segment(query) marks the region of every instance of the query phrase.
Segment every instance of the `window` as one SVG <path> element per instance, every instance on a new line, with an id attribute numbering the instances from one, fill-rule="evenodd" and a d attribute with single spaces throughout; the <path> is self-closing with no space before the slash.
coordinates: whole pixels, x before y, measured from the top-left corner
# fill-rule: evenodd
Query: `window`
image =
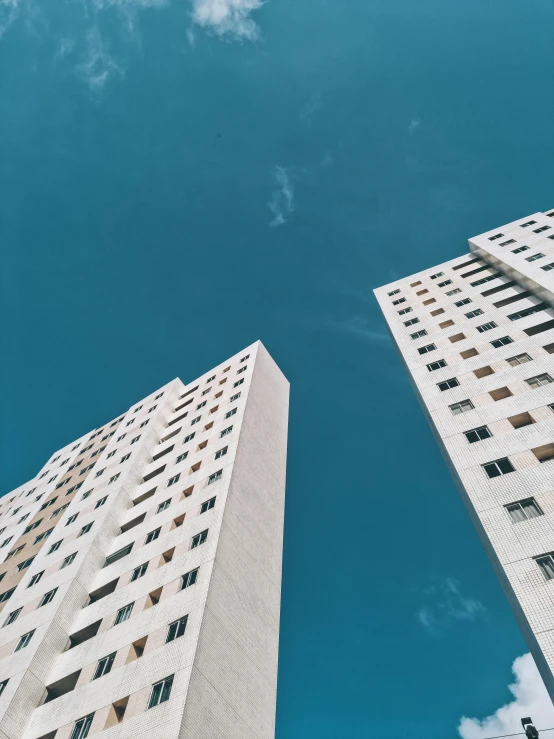
<path id="1" fill-rule="evenodd" d="M 230 426 L 220 432 L 220 438 L 222 438 L 232 432 L 233 426 Z"/>
<path id="2" fill-rule="evenodd" d="M 34 556 L 18 564 L 17 569 L 18 571 L 22 571 L 24 569 L 28 568 L 32 563 L 34 559 Z"/>
<path id="3" fill-rule="evenodd" d="M 8 617 L 4 624 L 4 626 L 8 625 L 16 621 L 22 610 L 22 607 L 19 608 L 11 612 Z M 0 693 L 1 695 L 1 690 Z"/>
<path id="4" fill-rule="evenodd" d="M 524 381 L 532 388 L 535 389 L 548 384 L 552 383 L 553 381 L 550 375 L 546 373 L 530 378 Z"/>
<path id="5" fill-rule="evenodd" d="M 167 483 L 167 487 L 171 486 L 178 482 L 178 481 L 180 477 L 180 473 L 178 473 L 178 474 L 170 478 Z"/>
<path id="6" fill-rule="evenodd" d="M 182 577 L 181 589 L 185 589 L 195 584 L 197 580 L 199 568 L 197 568 L 188 572 L 184 575 Z"/>
<path id="7" fill-rule="evenodd" d="M 14 651 L 16 652 L 26 647 L 30 642 L 32 637 L 36 630 L 33 630 L 21 636 L 16 646 Z"/>
<path id="8" fill-rule="evenodd" d="M 506 360 L 512 367 L 514 367 L 527 362 L 532 361 L 532 359 L 526 352 L 521 354 L 513 357 Z"/>
<path id="9" fill-rule="evenodd" d="M 404 321 L 404 326 L 408 327 L 414 324 L 419 323 L 419 319 L 417 318 L 413 318 L 409 320 L 405 322 Z"/>
<path id="10" fill-rule="evenodd" d="M 57 496 L 47 501 L 41 505 L 40 510 L 46 509 L 48 507 L 54 504 L 57 500 Z"/>
<path id="11" fill-rule="evenodd" d="M 121 441 L 125 438 L 126 434 L 125 432 L 124 434 L 120 435 L 116 440 L 117 442 Z"/>
<path id="12" fill-rule="evenodd" d="M 396 294 L 400 293 L 400 289 L 396 289 L 388 293 L 389 298 L 390 297 Z"/>
<path id="13" fill-rule="evenodd" d="M 146 562 L 141 565 L 134 570 L 130 579 L 130 582 L 133 582 L 143 576 L 144 576 L 147 570 L 148 566 L 148 562 Z"/>
<path id="14" fill-rule="evenodd" d="M 150 543 L 155 540 L 159 537 L 161 531 L 161 527 L 159 527 L 154 530 L 148 533 L 145 540 L 145 545 Z"/>
<path id="15" fill-rule="evenodd" d="M 430 344 L 419 348 L 418 351 L 419 354 L 422 355 L 436 349 L 436 347 L 434 344 Z"/>
<path id="16" fill-rule="evenodd" d="M 240 385 L 244 382 L 244 378 L 241 378 L 241 379 L 234 383 L 233 386 L 234 388 Z"/>
<path id="17" fill-rule="evenodd" d="M 413 311 L 411 307 L 410 307 L 408 307 L 398 311 L 398 315 L 403 315 Z"/>
<path id="18" fill-rule="evenodd" d="M 81 499 L 81 500 L 85 500 L 86 499 L 90 496 L 93 491 L 91 490 L 89 490 L 84 493 Z"/>
<path id="19" fill-rule="evenodd" d="M 216 499 L 215 495 L 214 497 L 205 502 L 201 504 L 200 512 L 201 514 L 206 512 L 211 509 L 215 506 Z"/>
<path id="20" fill-rule="evenodd" d="M 437 388 L 438 387 L 440 391 L 445 391 L 452 388 L 459 386 L 460 384 L 457 378 L 452 378 L 450 379 L 437 384 Z"/>
<path id="21" fill-rule="evenodd" d="M 184 635 L 186 628 L 188 617 L 189 616 L 185 616 L 169 624 L 166 639 L 166 644 Z"/>
<path id="22" fill-rule="evenodd" d="M 473 403 L 469 399 L 464 401 L 460 402 L 450 405 L 449 407 L 453 415 L 457 415 L 468 411 L 474 409 Z"/>
<path id="23" fill-rule="evenodd" d="M 147 425 L 149 421 L 149 419 L 146 419 L 146 420 L 142 422 L 139 426 L 139 428 L 141 428 Z"/>
<path id="24" fill-rule="evenodd" d="M 397 305 L 406 302 L 406 298 L 404 297 L 402 297 L 392 302 L 393 305 Z"/>
<path id="25" fill-rule="evenodd" d="M 226 445 L 225 447 L 219 450 L 215 453 L 215 458 L 216 460 L 223 456 L 227 454 L 228 448 Z"/>
<path id="26" fill-rule="evenodd" d="M 40 571 L 42 572 L 37 573 L 31 577 L 30 581 L 27 587 L 30 587 L 34 585 L 40 581 L 44 573 L 44 571 Z"/>
<path id="27" fill-rule="evenodd" d="M 150 413 L 154 411 L 156 409 L 157 405 L 156 405 L 152 407 L 148 410 L 148 413 Z"/>
<path id="28" fill-rule="evenodd" d="M 10 536 L 4 540 L 0 546 L 0 548 L 1 548 L 7 545 L 13 538 L 13 536 Z"/>
<path id="29" fill-rule="evenodd" d="M 169 700 L 171 692 L 174 676 L 172 675 L 153 685 L 148 704 L 148 709 L 155 707 L 160 704 Z"/>
<path id="30" fill-rule="evenodd" d="M 545 271 L 550 271 L 554 269 L 554 262 L 545 265 L 540 268 Z"/>
<path id="31" fill-rule="evenodd" d="M 65 505 L 53 511 L 53 512 L 50 517 L 50 519 L 51 519 L 57 516 L 62 512 L 69 507 L 70 503 L 66 503 Z"/>
<path id="32" fill-rule="evenodd" d="M 123 463 L 129 459 L 131 455 L 130 453 L 129 453 L 125 455 L 120 459 L 120 463 Z"/>
<path id="33" fill-rule="evenodd" d="M 510 244 L 515 243 L 515 239 L 510 239 L 508 240 L 499 244 L 502 248 L 503 247 Z"/>
<path id="34" fill-rule="evenodd" d="M 237 408 L 233 408 L 232 410 L 228 411 L 225 415 L 225 419 L 229 418 L 237 412 Z"/>
<path id="35" fill-rule="evenodd" d="M 534 233 L 539 233 L 550 229 L 550 226 L 544 225 L 546 226 L 543 226 L 533 230 Z"/>
<path id="36" fill-rule="evenodd" d="M 496 240 L 504 235 L 503 233 L 499 233 L 493 236 L 489 237 L 489 240 L 492 241 Z"/>
<path id="37" fill-rule="evenodd" d="M 94 717 L 94 713 L 93 713 L 77 721 L 74 726 L 71 734 L 69 739 L 84 739 L 88 736 L 91 725 Z"/>
<path id="38" fill-rule="evenodd" d="M 505 507 L 511 518 L 513 523 L 516 523 L 543 515 L 543 512 L 536 502 L 534 498 L 528 498 L 505 506 Z"/>
<path id="39" fill-rule="evenodd" d="M 186 443 L 193 439 L 195 435 L 195 432 L 193 432 L 185 437 L 183 441 L 183 443 Z"/>
<path id="40" fill-rule="evenodd" d="M 0 594 L 0 603 L 3 603 L 7 601 L 13 594 L 16 588 L 15 589 L 15 585 L 13 588 Z"/>
<path id="41" fill-rule="evenodd" d="M 465 314 L 466 318 L 470 319 L 483 314 L 483 310 L 478 308 L 478 309 L 473 310 Z"/>
<path id="42" fill-rule="evenodd" d="M 52 544 L 48 552 L 48 554 L 50 554 L 56 551 L 60 548 L 61 545 L 63 540 L 61 540 Z"/>
<path id="43" fill-rule="evenodd" d="M 427 335 L 427 331 L 424 329 L 423 329 L 411 334 L 410 335 L 413 340 L 414 340 L 426 335 Z"/>
<path id="44" fill-rule="evenodd" d="M 105 470 L 105 468 L 102 468 L 96 472 L 95 477 L 98 477 L 102 475 Z"/>
<path id="45" fill-rule="evenodd" d="M 230 401 L 228 402 L 232 402 L 236 400 L 240 397 L 241 393 L 240 392 L 230 397 Z"/>
<path id="46" fill-rule="evenodd" d="M 443 287 L 452 284 L 452 280 L 447 280 L 440 283 L 438 283 L 438 287 Z"/>
<path id="47" fill-rule="evenodd" d="M 469 284 L 473 287 L 475 287 L 502 276 L 502 272 L 498 272 L 483 278 Z"/>
<path id="48" fill-rule="evenodd" d="M 493 478 L 499 476 L 515 471 L 515 469 L 509 459 L 507 457 L 501 459 L 490 462 L 483 465 L 482 466 L 489 478 Z"/>
<path id="49" fill-rule="evenodd" d="M 80 482 L 74 486 L 73 486 L 67 491 L 66 496 L 71 494 L 77 490 L 83 485 L 83 481 Z"/>
<path id="50" fill-rule="evenodd" d="M 156 513 L 159 513 L 165 510 L 170 506 L 171 502 L 171 498 L 160 503 L 158 506 Z"/>
<path id="51" fill-rule="evenodd" d="M 500 347 L 514 342 L 513 341 L 510 336 L 505 336 L 490 342 L 492 346 L 496 348 L 500 348 Z"/>
<path id="52" fill-rule="evenodd" d="M 74 522 L 77 518 L 78 517 L 78 513 L 74 514 L 69 517 L 68 518 L 65 525 L 69 525 Z"/>
<path id="53" fill-rule="evenodd" d="M 529 248 L 528 246 L 522 246 L 512 250 L 512 253 L 517 254 L 530 249 Z"/>
<path id="54" fill-rule="evenodd" d="M 461 300 L 454 303 L 456 304 L 453 304 L 457 307 L 461 307 L 464 305 L 471 303 L 473 301 L 469 298 L 465 298 Z"/>
<path id="55" fill-rule="evenodd" d="M 461 292 L 461 289 L 459 288 L 455 288 L 455 289 L 448 291 L 444 294 L 447 296 L 451 296 L 457 294 Z"/>
<path id="56" fill-rule="evenodd" d="M 113 450 L 107 454 L 106 457 L 108 459 L 114 456 L 115 455 L 117 450 Z"/>
<path id="57" fill-rule="evenodd" d="M 177 464 L 185 460 L 188 456 L 188 451 L 187 451 L 177 457 L 175 461 L 175 464 Z"/>
<path id="58" fill-rule="evenodd" d="M 134 603 L 131 603 L 118 610 L 114 623 L 115 626 L 129 619 L 134 605 Z"/>
<path id="59" fill-rule="evenodd" d="M 133 547 L 134 543 L 131 543 L 107 557 L 104 566 L 108 566 L 113 563 L 126 556 L 130 553 Z"/>
<path id="60" fill-rule="evenodd" d="M 138 441 L 140 438 L 140 436 L 136 436 L 138 437 L 134 437 L 130 442 L 130 444 L 134 444 L 134 443 L 138 442 Z"/>
<path id="61" fill-rule="evenodd" d="M 476 327 L 478 332 L 482 333 L 495 328 L 497 327 L 497 324 L 493 321 L 491 321 Z"/>
<path id="62" fill-rule="evenodd" d="M 237 370 L 236 374 L 240 374 L 245 371 L 246 371 L 247 367 L 248 366 L 246 366 Z"/>
<path id="63" fill-rule="evenodd" d="M 51 602 L 54 598 L 57 591 L 57 588 L 54 589 L 46 593 L 42 598 L 39 603 L 39 607 L 46 605 Z"/>
<path id="64" fill-rule="evenodd" d="M 191 543 L 191 550 L 203 544 L 207 540 L 208 532 L 208 528 L 193 537 Z"/>
<path id="65" fill-rule="evenodd" d="M 96 669 L 92 678 L 92 680 L 97 679 L 110 672 L 112 668 L 115 658 L 116 654 L 115 652 L 99 660 Z"/>
<path id="66" fill-rule="evenodd" d="M 520 227 L 524 228 L 530 225 L 534 225 L 536 222 L 535 220 L 531 220 L 522 224 L 518 224 L 520 225 Z"/>
<path id="67" fill-rule="evenodd" d="M 221 479 L 222 477 L 222 470 L 220 470 L 216 472 L 209 476 L 207 485 L 208 484 L 209 485 Z"/>
<path id="68" fill-rule="evenodd" d="M 69 555 L 64 559 L 60 568 L 61 569 L 62 569 L 72 564 L 75 559 L 77 555 L 77 552 L 75 552 L 70 555 Z"/>
<path id="69" fill-rule="evenodd" d="M 518 312 L 507 316 L 512 321 L 514 321 L 542 311 L 550 307 L 545 303 L 540 303 Z"/>
<path id="70" fill-rule="evenodd" d="M 204 401 L 197 405 L 197 406 L 196 410 L 200 409 L 206 405 L 207 401 Z"/>
<path id="71" fill-rule="evenodd" d="M 22 545 L 9 552 L 6 558 L 6 560 L 10 559 L 11 558 L 20 552 L 25 546 L 25 544 Z"/>
<path id="72" fill-rule="evenodd" d="M 198 416 L 191 421 L 191 425 L 194 425 L 200 421 L 201 417 L 202 416 Z"/>

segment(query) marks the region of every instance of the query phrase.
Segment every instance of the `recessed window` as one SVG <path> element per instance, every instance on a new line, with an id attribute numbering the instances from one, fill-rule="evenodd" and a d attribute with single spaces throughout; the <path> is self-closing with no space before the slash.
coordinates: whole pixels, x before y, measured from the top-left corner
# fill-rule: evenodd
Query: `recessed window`
<path id="1" fill-rule="evenodd" d="M 191 420 L 191 425 L 194 425 L 200 421 L 201 417 L 202 416 L 199 416 Z"/>
<path id="2" fill-rule="evenodd" d="M 232 410 L 228 411 L 225 415 L 225 419 L 229 418 L 237 412 L 237 408 L 233 408 Z"/>
<path id="3" fill-rule="evenodd" d="M 184 616 L 168 625 L 168 629 L 166 637 L 166 644 L 184 635 L 185 634 L 188 616 Z"/>
<path id="4" fill-rule="evenodd" d="M 77 518 L 78 517 L 78 513 L 76 513 L 72 515 L 68 517 L 68 518 L 65 525 L 69 525 L 74 522 Z"/>
<path id="5" fill-rule="evenodd" d="M 227 454 L 228 447 L 226 445 L 225 447 L 219 450 L 215 453 L 215 458 L 216 460 L 223 456 Z"/>
<path id="6" fill-rule="evenodd" d="M 115 652 L 99 660 L 94 673 L 92 680 L 97 679 L 110 672 L 112 668 L 115 658 L 116 654 Z"/>
<path id="7" fill-rule="evenodd" d="M 465 314 L 466 318 L 470 319 L 483 314 L 483 310 L 479 308 L 474 310 L 473 310 Z"/>
<path id="8" fill-rule="evenodd" d="M 449 320 L 439 323 L 440 328 L 443 329 L 451 326 L 454 325 L 454 321 L 450 319 Z"/>
<path id="9" fill-rule="evenodd" d="M 113 563 L 126 556 L 131 552 L 134 544 L 134 543 L 129 544 L 112 554 L 107 557 L 105 562 L 104 567 L 108 566 Z"/>
<path id="10" fill-rule="evenodd" d="M 429 291 L 428 289 L 424 289 L 417 292 L 416 293 L 417 297 L 418 296 L 428 293 Z"/>
<path id="11" fill-rule="evenodd" d="M 167 483 L 167 487 L 171 486 L 178 482 L 178 481 L 180 478 L 180 473 L 178 473 L 178 474 L 170 478 Z"/>
<path id="12" fill-rule="evenodd" d="M 192 433 L 184 437 L 183 443 L 186 443 L 193 439 L 195 436 L 195 432 Z"/>
<path id="13" fill-rule="evenodd" d="M 488 477 L 492 478 L 510 473 L 516 470 L 515 469 L 509 459 L 507 457 L 501 459 L 490 462 L 483 465 L 482 466 Z"/>
<path id="14" fill-rule="evenodd" d="M 490 342 L 493 347 L 496 348 L 500 348 L 500 347 L 514 342 L 513 341 L 510 336 L 506 336 L 498 339 L 496 339 Z"/>
<path id="15" fill-rule="evenodd" d="M 35 631 L 33 630 L 23 635 L 22 635 L 18 641 L 14 651 L 16 652 L 26 647 L 30 642 Z"/>
<path id="16" fill-rule="evenodd" d="M 487 426 L 482 426 L 463 433 L 469 443 L 475 443 L 479 441 L 487 439 L 492 437 L 491 433 Z"/>
<path id="17" fill-rule="evenodd" d="M 75 560 L 77 553 L 78 552 L 75 552 L 70 555 L 69 555 L 64 559 L 60 568 L 61 569 L 62 569 L 70 565 Z"/>
<path id="18" fill-rule="evenodd" d="M 8 617 L 4 624 L 4 626 L 9 625 L 14 622 L 16 621 L 22 610 L 22 607 L 19 608 L 11 612 Z M 0 690 L 0 694 L 1 696 L 1 692 Z"/>
<path id="19" fill-rule="evenodd" d="M 0 594 L 0 603 L 3 603 L 10 599 L 14 592 L 16 588 L 15 586 L 10 589 Z"/>
<path id="20" fill-rule="evenodd" d="M 531 307 L 509 315 L 507 317 L 512 321 L 518 320 L 522 318 L 526 317 L 545 310 L 550 307 L 545 303 L 539 303 Z"/>
<path id="21" fill-rule="evenodd" d="M 481 333 L 491 330 L 497 327 L 497 324 L 493 321 L 491 321 L 476 327 L 477 331 Z"/>
<path id="22" fill-rule="evenodd" d="M 466 338 L 464 334 L 462 333 L 458 333 L 458 334 L 448 337 L 451 343 L 455 343 L 465 339 Z"/>
<path id="23" fill-rule="evenodd" d="M 94 717 L 94 713 L 93 713 L 77 721 L 74 726 L 71 734 L 70 739 L 87 739 L 92 723 Z"/>
<path id="24" fill-rule="evenodd" d="M 240 392 L 230 397 L 229 402 L 232 402 L 236 400 L 240 397 L 241 393 Z"/>
<path id="25" fill-rule="evenodd" d="M 56 542 L 50 546 L 49 551 L 48 549 L 48 554 L 50 554 L 56 551 L 61 545 L 62 541 L 61 540 L 57 542 Z"/>
<path id="26" fill-rule="evenodd" d="M 84 535 L 89 532 L 92 528 L 93 526 L 93 522 L 91 522 L 82 527 L 82 528 L 78 536 L 80 537 L 80 536 Z"/>
<path id="27" fill-rule="evenodd" d="M 498 388 L 489 392 L 490 396 L 496 401 L 499 401 L 508 397 L 512 396 L 513 394 L 508 387 L 504 386 L 505 387 Z"/>
<path id="28" fill-rule="evenodd" d="M 217 497 L 214 497 L 206 501 L 201 505 L 200 512 L 201 514 L 206 512 L 211 509 L 215 506 L 216 498 Z"/>
<path id="29" fill-rule="evenodd" d="M 114 623 L 115 626 L 129 619 L 134 605 L 134 603 L 131 603 L 118 610 Z"/>
<path id="30" fill-rule="evenodd" d="M 418 348 L 418 353 L 421 355 L 428 353 L 431 351 L 435 350 L 436 348 L 435 344 L 430 344 L 422 347 Z"/>
<path id="31" fill-rule="evenodd" d="M 221 431 L 220 438 L 221 438 L 231 433 L 233 426 L 230 426 L 225 429 Z"/>
<path id="32" fill-rule="evenodd" d="M 38 583 L 41 579 L 44 574 L 44 571 L 41 571 L 41 572 L 34 574 L 31 578 L 29 582 L 28 587 L 30 587 Z"/>
<path id="33" fill-rule="evenodd" d="M 542 463 L 549 461 L 554 459 L 554 443 L 550 443 L 531 449 L 531 450 L 537 459 Z"/>
<path id="34" fill-rule="evenodd" d="M 544 515 L 543 512 L 533 497 L 504 506 L 506 509 L 514 523 L 523 521 Z"/>
<path id="35" fill-rule="evenodd" d="M 435 298 L 431 298 L 423 301 L 423 305 L 427 306 L 428 305 L 436 302 L 436 300 Z"/>
<path id="36" fill-rule="evenodd" d="M 145 540 L 145 544 L 148 544 L 155 540 L 159 537 L 161 531 L 161 527 L 159 527 L 154 530 L 148 533 Z"/>
<path id="37" fill-rule="evenodd" d="M 39 603 L 39 607 L 46 605 L 51 602 L 54 598 L 57 591 L 57 588 L 54 589 L 46 593 L 42 598 Z"/>
<path id="38" fill-rule="evenodd" d="M 145 575 L 148 567 L 148 562 L 146 562 L 134 569 L 129 582 L 133 582 L 138 579 Z"/>
<path id="39" fill-rule="evenodd" d="M 456 378 L 452 378 L 437 384 L 437 388 L 438 387 L 440 391 L 445 391 L 449 389 L 451 389 L 460 385 L 459 381 Z"/>
<path id="40" fill-rule="evenodd" d="M 160 704 L 169 700 L 171 692 L 174 676 L 172 675 L 153 685 L 148 704 L 148 710 Z"/>
<path id="41" fill-rule="evenodd" d="M 507 421 L 508 420 L 515 429 L 527 426 L 535 423 L 535 421 L 531 415 L 527 412 L 523 412 L 514 416 L 508 417 Z"/>
<path id="42" fill-rule="evenodd" d="M 181 589 L 185 589 L 195 584 L 197 580 L 199 568 L 197 568 L 188 572 L 182 576 Z"/>
<path id="43" fill-rule="evenodd" d="M 469 400 L 465 400 L 451 405 L 449 407 L 453 415 L 457 415 L 474 409 L 473 403 Z"/>
<path id="44" fill-rule="evenodd" d="M 435 362 L 426 365 L 429 372 L 430 371 L 434 371 L 447 366 L 446 360 L 442 359 Z"/>
<path id="45" fill-rule="evenodd" d="M 524 381 L 532 388 L 535 389 L 550 384 L 554 381 L 549 374 L 545 373 L 534 377 L 530 378 Z"/>
<path id="46" fill-rule="evenodd" d="M 207 540 L 208 534 L 208 528 L 193 537 L 191 541 L 191 550 L 203 544 Z"/>
<path id="47" fill-rule="evenodd" d="M 475 376 L 480 379 L 486 376 L 488 376 L 494 373 L 494 370 L 489 366 L 485 366 L 474 370 L 474 372 Z"/>

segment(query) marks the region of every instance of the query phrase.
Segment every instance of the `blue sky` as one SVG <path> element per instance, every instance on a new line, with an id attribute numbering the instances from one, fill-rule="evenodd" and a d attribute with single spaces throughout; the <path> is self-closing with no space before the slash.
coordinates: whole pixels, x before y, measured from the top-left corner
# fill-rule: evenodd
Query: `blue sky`
<path id="1" fill-rule="evenodd" d="M 554 117 L 552 32 L 554 8 L 550 0 L 231 0 L 91 0 L 42 4 L 35 0 L 0 0 L 0 227 L 2 232 L 1 319 L 4 350 L 1 484 L 4 492 L 32 477 L 50 452 L 112 417 L 175 376 L 188 381 L 260 337 L 292 382 L 277 739 L 451 739 L 463 715 L 484 718 L 511 700 L 512 662 L 527 650 L 383 327 L 372 288 L 462 254 L 468 237 L 533 212 L 553 207 Z M 519 683 L 535 684 L 531 666 L 517 662 Z"/>

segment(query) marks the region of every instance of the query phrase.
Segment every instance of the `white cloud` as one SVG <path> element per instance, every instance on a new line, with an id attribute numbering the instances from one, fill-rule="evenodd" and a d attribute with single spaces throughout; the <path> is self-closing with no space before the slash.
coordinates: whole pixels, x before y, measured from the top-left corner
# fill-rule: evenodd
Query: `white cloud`
<path id="1" fill-rule="evenodd" d="M 454 621 L 474 621 L 485 615 L 486 609 L 480 601 L 462 594 L 460 584 L 456 579 L 445 577 L 435 578 L 432 585 L 419 592 L 426 597 L 426 603 L 419 608 L 415 615 L 420 624 L 429 635 L 438 636 Z"/>
<path id="2" fill-rule="evenodd" d="M 531 654 L 524 654 L 513 662 L 512 670 L 515 676 L 515 682 L 508 687 L 515 699 L 498 709 L 495 713 L 483 719 L 462 717 L 458 729 L 462 739 L 480 739 L 514 733 L 522 731 L 521 718 L 530 716 L 538 730 L 554 727 L 554 708 L 536 666 Z"/>
<path id="3" fill-rule="evenodd" d="M 273 217 L 269 225 L 275 227 L 286 224 L 288 218 L 294 211 L 294 187 L 290 176 L 286 168 L 280 166 L 276 166 L 274 172 L 274 179 L 279 187 L 272 192 L 272 197 L 268 204 L 269 209 L 273 215 Z"/>
<path id="4" fill-rule="evenodd" d="M 408 133 L 411 135 L 415 134 L 415 133 L 420 126 L 421 125 L 421 121 L 419 117 L 414 117 L 416 118 L 412 118 L 409 124 L 408 129 Z"/>
<path id="5" fill-rule="evenodd" d="M 85 81 L 93 93 L 98 93 L 102 91 L 106 83 L 112 78 L 116 76 L 121 77 L 124 75 L 124 71 L 106 49 L 102 38 L 97 28 L 93 27 L 86 35 L 85 49 L 83 57 L 77 68 L 77 73 L 80 78 Z"/>
<path id="6" fill-rule="evenodd" d="M 4 34 L 15 20 L 17 16 L 19 8 L 19 0 L 0 0 L 0 40 Z"/>
<path id="7" fill-rule="evenodd" d="M 259 34 L 258 26 L 251 17 L 252 12 L 261 8 L 263 4 L 262 0 L 192 0 L 193 9 L 192 18 L 195 23 L 219 36 L 239 39 L 254 40 L 258 38 Z"/>

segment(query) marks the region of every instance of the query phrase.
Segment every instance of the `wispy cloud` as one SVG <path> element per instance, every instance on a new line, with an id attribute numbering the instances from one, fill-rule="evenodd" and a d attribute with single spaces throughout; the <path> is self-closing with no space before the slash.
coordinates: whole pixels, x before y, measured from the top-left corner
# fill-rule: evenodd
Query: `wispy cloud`
<path id="1" fill-rule="evenodd" d="M 0 39 L 12 24 L 15 20 L 18 14 L 20 4 L 20 0 L 0 0 Z"/>
<path id="2" fill-rule="evenodd" d="M 421 121 L 419 117 L 415 117 L 410 120 L 410 122 L 408 128 L 408 132 L 410 135 L 414 135 L 416 131 L 420 128 L 421 124 Z"/>
<path id="3" fill-rule="evenodd" d="M 485 616 L 486 610 L 484 606 L 480 601 L 462 594 L 460 583 L 453 578 L 442 577 L 434 579 L 433 584 L 418 592 L 425 597 L 426 603 L 421 606 L 415 614 L 418 621 L 425 631 L 432 636 L 439 636 L 453 621 L 474 621 Z"/>
<path id="4" fill-rule="evenodd" d="M 91 92 L 96 93 L 101 92 L 108 81 L 114 77 L 122 77 L 124 74 L 124 69 L 118 64 L 113 56 L 109 53 L 101 36 L 97 28 L 93 27 L 86 35 L 85 47 L 83 56 L 77 67 L 77 73 L 80 78 L 87 83 Z"/>
<path id="5" fill-rule="evenodd" d="M 374 343 L 387 344 L 391 344 L 391 339 L 388 333 L 375 329 L 371 323 L 365 318 L 361 316 L 351 316 L 348 320 L 342 321 L 332 321 L 329 323 L 330 327 L 342 332 L 349 334 L 358 339 Z"/>
<path id="6" fill-rule="evenodd" d="M 291 176 L 286 168 L 276 165 L 273 177 L 278 187 L 273 191 L 271 199 L 267 204 L 273 216 L 269 227 L 277 227 L 285 224 L 290 216 L 294 211 L 294 188 Z"/>
<path id="7" fill-rule="evenodd" d="M 194 23 L 211 32 L 221 37 L 235 38 L 241 40 L 256 40 L 259 36 L 259 28 L 251 15 L 255 11 L 261 8 L 263 4 L 262 0 L 192 0 L 192 18 Z"/>
<path id="8" fill-rule="evenodd" d="M 516 681 L 508 686 L 514 697 L 513 701 L 501 707 L 491 715 L 483 719 L 462 717 L 458 729 L 461 739 L 484 739 L 488 737 L 505 735 L 522 731 L 520 718 L 530 716 L 538 730 L 554 727 L 554 708 L 539 673 L 531 654 L 525 654 L 514 661 L 512 668 Z"/>

